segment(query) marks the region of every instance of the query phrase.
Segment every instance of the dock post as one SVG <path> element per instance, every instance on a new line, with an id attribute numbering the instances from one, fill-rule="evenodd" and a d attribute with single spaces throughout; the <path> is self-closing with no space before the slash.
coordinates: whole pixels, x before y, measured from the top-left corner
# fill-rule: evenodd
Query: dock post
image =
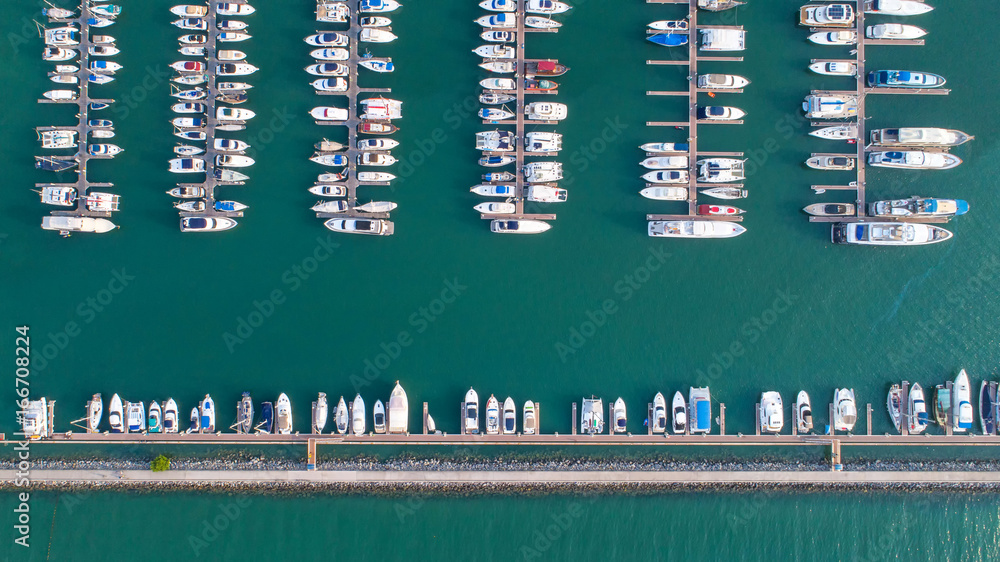
<path id="1" fill-rule="evenodd" d="M 576 423 L 577 417 L 577 403 L 573 401 L 572 406 L 571 432 L 572 436 L 577 434 L 577 427 Z"/>
<path id="2" fill-rule="evenodd" d="M 647 434 L 651 436 L 653 433 L 652 428 L 653 430 L 653 402 L 648 403 L 647 420 Z"/>
<path id="3" fill-rule="evenodd" d="M 756 402 L 755 407 L 755 419 L 754 423 L 755 427 L 755 435 L 759 436 L 761 432 L 760 422 L 761 404 Z"/>
<path id="4" fill-rule="evenodd" d="M 791 434 L 795 437 L 798 433 L 798 411 L 797 407 L 793 406 L 792 411 L 792 415 Z"/>
<path id="5" fill-rule="evenodd" d="M 467 435 L 466 426 L 466 405 L 464 399 L 460 405 L 460 435 Z"/>
<path id="6" fill-rule="evenodd" d="M 348 412 L 347 429 L 346 435 L 349 435 L 353 433 L 353 400 L 347 403 Z"/>
<path id="7" fill-rule="evenodd" d="M 423 401 L 423 413 L 422 417 L 423 423 L 423 430 L 422 432 L 424 436 L 428 434 L 427 422 L 428 414 L 428 403 Z"/>
<path id="8" fill-rule="evenodd" d="M 867 435 L 872 436 L 872 407 L 871 403 L 867 403 Z"/>
<path id="9" fill-rule="evenodd" d="M 720 435 L 726 435 L 725 428 L 725 413 L 726 409 L 725 404 L 720 402 L 720 415 L 719 419 L 720 431 Z"/>
<path id="10" fill-rule="evenodd" d="M 953 413 L 952 409 L 951 404 L 948 404 L 948 412 L 946 416 L 946 435 L 950 436 L 953 435 Z M 951 395 L 953 383 L 950 381 L 946 381 L 946 387 L 949 392 L 949 401 L 953 402 Z"/>
<path id="11" fill-rule="evenodd" d="M 316 414 L 317 402 L 313 400 L 311 410 L 311 429 L 310 433 L 314 434 L 318 433 L 316 425 Z M 336 419 L 335 422 L 336 425 Z"/>
<path id="12" fill-rule="evenodd" d="M 832 435 L 836 435 L 836 430 L 834 422 L 834 404 L 831 403 L 829 406 L 829 430 L 828 434 Z"/>
<path id="13" fill-rule="evenodd" d="M 540 403 L 536 402 L 535 405 L 536 429 L 536 434 L 541 434 L 540 413 Z"/>
<path id="14" fill-rule="evenodd" d="M 909 385 L 908 381 L 904 380 L 902 382 L 902 393 L 900 399 L 900 410 L 901 414 L 900 427 L 900 434 L 904 436 L 908 435 L 909 431 L 909 418 L 908 389 Z"/>
<path id="15" fill-rule="evenodd" d="M 307 441 L 307 463 L 306 468 L 308 471 L 312 471 L 316 470 L 316 438 L 309 438 Z"/>

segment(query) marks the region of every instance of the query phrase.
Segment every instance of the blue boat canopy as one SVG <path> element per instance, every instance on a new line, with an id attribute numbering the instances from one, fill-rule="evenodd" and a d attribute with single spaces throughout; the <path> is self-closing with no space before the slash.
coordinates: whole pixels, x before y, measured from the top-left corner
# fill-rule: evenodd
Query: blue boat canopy
<path id="1" fill-rule="evenodd" d="M 969 208 L 968 202 L 964 200 L 955 200 L 956 205 L 957 209 L 955 215 L 962 215 L 968 212 Z"/>
<path id="2" fill-rule="evenodd" d="M 696 407 L 697 423 L 697 428 L 705 429 L 710 428 L 711 424 L 710 417 L 710 403 L 706 400 L 697 401 Z"/>
<path id="3" fill-rule="evenodd" d="M 666 46 L 677 46 L 686 45 L 688 42 L 688 36 L 684 34 L 662 33 L 649 36 L 648 40 L 654 43 Z"/>

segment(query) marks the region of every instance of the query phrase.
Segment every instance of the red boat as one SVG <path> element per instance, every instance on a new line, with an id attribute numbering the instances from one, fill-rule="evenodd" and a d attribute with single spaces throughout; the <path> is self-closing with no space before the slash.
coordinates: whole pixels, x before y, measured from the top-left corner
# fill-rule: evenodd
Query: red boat
<path id="1" fill-rule="evenodd" d="M 698 206 L 697 211 L 699 215 L 739 215 L 744 213 L 745 211 L 736 207 L 708 204 L 703 204 Z"/>
<path id="2" fill-rule="evenodd" d="M 195 61 L 179 61 L 170 65 L 171 67 L 179 72 L 200 72 L 205 70 L 205 66 L 204 63 Z"/>
<path id="3" fill-rule="evenodd" d="M 399 130 L 397 126 L 388 123 L 384 123 L 367 121 L 363 121 L 357 125 L 357 130 L 359 133 L 383 135 L 386 134 L 391 134 Z"/>
<path id="4" fill-rule="evenodd" d="M 544 60 L 533 63 L 526 64 L 527 76 L 544 76 L 546 77 L 560 76 L 566 73 L 570 69 L 564 65 L 558 63 L 558 61 Z"/>

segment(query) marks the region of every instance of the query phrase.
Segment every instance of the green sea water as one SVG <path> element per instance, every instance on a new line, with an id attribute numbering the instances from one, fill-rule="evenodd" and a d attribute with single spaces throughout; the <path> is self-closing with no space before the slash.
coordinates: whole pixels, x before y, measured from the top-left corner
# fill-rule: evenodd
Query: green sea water
<path id="1" fill-rule="evenodd" d="M 592 394 L 629 403 L 631 431 L 642 431 L 642 411 L 652 395 L 709 383 L 714 401 L 727 403 L 727 432 L 753 431 L 753 405 L 762 390 L 779 390 L 788 404 L 802 388 L 821 406 L 836 387 L 853 386 L 861 403 L 873 403 L 875 433 L 891 429 L 881 405 L 889 382 L 904 378 L 932 387 L 966 367 L 974 383 L 996 375 L 999 262 L 995 254 L 998 119 L 988 96 L 1000 73 L 995 62 L 996 4 L 954 0 L 912 21 L 930 31 L 925 47 L 870 47 L 868 67 L 926 70 L 949 78 L 950 96 L 870 96 L 868 127 L 931 126 L 962 129 L 978 138 L 955 151 L 966 163 L 946 172 L 870 171 L 869 199 L 923 195 L 967 199 L 973 210 L 949 225 L 955 239 L 937 246 L 896 249 L 834 248 L 827 227 L 807 223 L 800 207 L 820 201 L 808 185 L 849 181 L 849 177 L 807 170 L 801 163 L 812 153 L 841 147 L 806 135 L 799 105 L 811 88 L 849 88 L 849 83 L 805 71 L 810 58 L 848 56 L 848 49 L 813 46 L 795 24 L 797 3 L 756 1 L 734 13 L 699 16 L 701 22 L 744 25 L 749 45 L 742 63 L 703 63 L 700 71 L 741 74 L 753 81 L 743 95 L 714 98 L 748 111 L 744 126 L 702 127 L 698 144 L 703 150 L 744 152 L 751 158 L 745 235 L 729 241 L 680 242 L 648 239 L 645 213 L 682 211 L 681 207 L 640 198 L 642 142 L 685 140 L 682 131 L 644 127 L 647 120 L 682 120 L 684 98 L 646 97 L 644 92 L 686 87 L 682 70 L 643 63 L 670 53 L 642 39 L 648 21 L 682 17 L 682 6 L 578 1 L 558 34 L 530 36 L 528 56 L 557 58 L 573 69 L 560 79 L 558 101 L 568 104 L 570 117 L 560 125 L 569 201 L 543 210 L 559 213 L 551 232 L 533 237 L 494 237 L 471 207 L 480 201 L 467 190 L 480 179 L 473 148 L 476 83 L 479 9 L 474 1 L 427 5 L 411 1 L 392 16 L 396 43 L 369 47 L 376 56 L 391 56 L 399 70 L 389 75 L 362 74 L 363 86 L 390 87 L 404 105 L 393 188 L 364 188 L 361 199 L 396 200 L 396 236 L 383 239 L 329 235 L 309 209 L 316 199 L 305 191 L 322 168 L 307 161 L 314 141 L 342 133 L 314 125 L 306 112 L 319 102 L 309 85 L 307 36 L 317 30 L 312 2 L 259 0 L 249 22 L 253 39 L 238 46 L 258 68 L 246 107 L 258 114 L 241 138 L 254 144 L 252 181 L 219 194 L 251 205 L 237 229 L 218 235 L 181 235 L 167 190 L 179 179 L 165 170 L 172 153 L 167 65 L 179 59 L 169 0 L 125 1 L 125 12 L 107 32 L 117 37 L 124 71 L 102 90 L 119 101 L 105 116 L 115 121 L 121 157 L 91 164 L 91 179 L 113 182 L 124 201 L 113 234 L 64 238 L 38 228 L 44 210 L 30 187 L 53 176 L 32 169 L 35 126 L 72 123 L 72 109 L 34 103 L 51 85 L 31 18 L 41 19 L 38 2 L 11 0 L 0 5 L 4 197 L 0 204 L 0 350 L 12 359 L 16 325 L 30 325 L 33 359 L 32 392 L 57 400 L 57 428 L 65 431 L 93 392 L 147 402 L 174 397 L 184 411 L 209 392 L 220 406 L 219 425 L 227 425 L 241 392 L 249 390 L 259 402 L 287 392 L 303 429 L 316 392 L 385 400 L 396 379 L 405 386 L 412 406 L 411 427 L 424 400 L 443 431 L 458 431 L 458 403 L 471 384 L 480 394 L 543 402 L 543 431 L 570 431 L 569 402 Z M 725 530 L 724 515 L 747 498 L 719 494 L 598 500 L 552 553 L 625 555 L 650 552 L 711 556 Z M 394 523 L 394 501 L 254 499 L 254 512 L 213 548 L 252 548 L 255 556 L 327 544 L 359 557 L 380 557 L 384 535 L 377 525 Z M 845 559 L 894 521 L 874 516 L 910 501 L 902 496 L 775 496 L 766 499 L 780 520 L 762 519 L 727 538 L 731 555 L 751 557 L 760 526 L 789 554 Z M 404 525 L 427 530 L 410 538 L 435 557 L 486 559 L 517 556 L 515 546 L 571 499 L 435 499 Z M 89 500 L 87 517 L 55 517 L 54 552 L 124 553 L 148 525 L 141 515 L 155 509 L 164 538 L 155 547 L 185 549 L 184 538 L 219 504 L 219 497 L 99 495 Z M 974 498 L 944 496 L 893 551 L 952 559 L 988 558 L 995 550 L 996 511 Z M 12 367 L 0 409 L 3 431 L 14 431 Z M 966 455 L 964 451 L 926 451 L 936 459 Z M 58 503 L 38 496 L 39 514 Z M 323 520 L 307 537 L 303 524 Z M 486 528 L 486 543 L 469 539 Z"/>

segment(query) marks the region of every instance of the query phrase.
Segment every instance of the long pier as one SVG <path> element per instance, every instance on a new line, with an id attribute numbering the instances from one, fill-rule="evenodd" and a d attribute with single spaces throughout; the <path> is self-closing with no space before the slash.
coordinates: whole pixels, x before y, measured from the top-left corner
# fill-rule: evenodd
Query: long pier
<path id="1" fill-rule="evenodd" d="M 75 49 L 80 53 L 76 62 L 78 66 L 76 73 L 78 94 L 75 100 L 53 100 L 46 98 L 39 99 L 37 103 L 48 104 L 73 104 L 78 107 L 77 124 L 73 126 L 58 127 L 40 127 L 35 130 L 40 133 L 50 131 L 75 131 L 78 151 L 71 157 L 77 161 L 77 180 L 73 182 L 56 183 L 50 182 L 35 184 L 36 188 L 53 187 L 71 187 L 76 190 L 77 198 L 75 208 L 62 210 L 56 209 L 49 211 L 49 215 L 58 216 L 109 218 L 112 211 L 89 207 L 89 189 L 94 188 L 107 188 L 114 187 L 112 183 L 91 182 L 88 178 L 88 165 L 90 160 L 111 158 L 114 156 L 90 155 L 90 131 L 95 128 L 89 126 L 91 104 L 114 104 L 114 99 L 92 97 L 90 90 L 90 75 L 94 72 L 90 69 L 92 40 L 89 18 L 94 17 L 89 10 L 90 0 L 80 0 L 80 11 L 76 18 L 49 18 L 49 22 L 66 26 L 73 24 L 79 28 L 79 44 L 62 48 Z M 68 157 L 63 155 L 50 156 L 45 157 L 64 159 Z M 62 84 L 54 84 L 58 90 Z M 111 208 L 117 210 L 117 202 Z M 113 130 L 113 127 L 107 128 L 101 130 Z M 73 60 L 65 63 L 72 64 Z"/>
<path id="2" fill-rule="evenodd" d="M 647 121 L 646 125 L 652 127 L 663 127 L 686 128 L 688 132 L 688 151 L 687 214 L 647 214 L 646 221 L 690 220 L 694 218 L 701 220 L 716 220 L 738 222 L 743 220 L 742 215 L 698 215 L 698 190 L 703 188 L 734 187 L 742 188 L 742 184 L 699 183 L 699 178 L 697 161 L 699 156 L 709 156 L 722 155 L 734 158 L 743 158 L 743 152 L 711 153 L 698 153 L 698 125 L 735 124 L 743 124 L 742 120 L 726 121 L 698 120 L 698 105 L 699 93 L 742 93 L 743 89 L 704 89 L 698 87 L 698 61 L 711 62 L 738 62 L 744 59 L 740 56 L 709 56 L 699 55 L 698 44 L 698 0 L 646 0 L 651 4 L 688 4 L 688 29 L 670 32 L 690 35 L 687 46 L 688 52 L 687 60 L 647 60 L 646 64 L 651 66 L 662 65 L 688 66 L 688 91 L 646 91 L 647 96 L 675 96 L 688 98 L 688 117 L 686 121 Z M 743 30 L 743 26 L 710 25 L 711 29 L 728 29 Z M 657 30 L 647 30 L 647 34 L 664 33 Z M 654 184 L 647 184 L 648 188 Z"/>

